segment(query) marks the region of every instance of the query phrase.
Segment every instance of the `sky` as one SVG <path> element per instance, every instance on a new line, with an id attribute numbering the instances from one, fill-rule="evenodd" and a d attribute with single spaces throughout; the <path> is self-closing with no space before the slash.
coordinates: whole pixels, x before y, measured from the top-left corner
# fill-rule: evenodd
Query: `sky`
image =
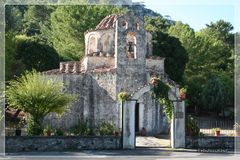
<path id="1" fill-rule="evenodd" d="M 206 24 L 210 24 L 210 22 L 215 22 L 221 19 L 230 22 L 234 27 L 233 33 L 234 32 L 240 31 L 240 0 L 133 0 L 133 2 L 144 2 L 146 8 L 152 9 L 154 11 L 164 16 L 166 15 L 170 16 L 171 20 L 181 21 L 188 24 L 196 31 L 198 31 L 206 26 Z"/>

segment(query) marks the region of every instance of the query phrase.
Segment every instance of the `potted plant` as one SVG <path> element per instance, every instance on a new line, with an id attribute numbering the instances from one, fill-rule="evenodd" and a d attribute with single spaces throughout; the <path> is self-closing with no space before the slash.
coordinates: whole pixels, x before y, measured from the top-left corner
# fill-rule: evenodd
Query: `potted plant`
<path id="1" fill-rule="evenodd" d="M 22 128 L 18 127 L 18 124 L 15 131 L 15 136 L 21 136 L 21 129 Z"/>
<path id="2" fill-rule="evenodd" d="M 21 118 L 18 124 L 17 124 L 15 132 L 15 136 L 21 136 L 21 132 L 22 134 L 21 130 L 24 126 L 25 128 L 26 122 L 26 120 L 24 116 L 22 119 Z"/>
<path id="3" fill-rule="evenodd" d="M 47 125 L 45 129 L 44 127 L 43 134 L 46 136 L 51 136 L 52 134 L 52 129 L 50 125 Z"/>
<path id="4" fill-rule="evenodd" d="M 186 89 L 185 88 L 181 88 L 179 91 L 179 96 L 180 100 L 185 100 L 186 96 Z"/>
<path id="5" fill-rule="evenodd" d="M 158 78 L 156 77 L 152 77 L 150 80 L 150 84 L 154 86 L 157 84 L 158 80 Z"/>
<path id="6" fill-rule="evenodd" d="M 234 124 L 235 136 L 240 136 L 240 124 L 239 123 L 236 123 Z"/>
<path id="7" fill-rule="evenodd" d="M 120 134 L 119 130 L 116 129 L 114 132 L 114 136 L 120 136 Z"/>
<path id="8" fill-rule="evenodd" d="M 213 128 L 214 134 L 216 136 L 220 136 L 220 128 Z"/>

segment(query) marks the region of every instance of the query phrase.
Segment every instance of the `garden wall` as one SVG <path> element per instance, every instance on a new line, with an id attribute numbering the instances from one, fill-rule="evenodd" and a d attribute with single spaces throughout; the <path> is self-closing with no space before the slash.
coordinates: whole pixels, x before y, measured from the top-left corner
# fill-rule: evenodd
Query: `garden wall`
<path id="1" fill-rule="evenodd" d="M 89 137 L 71 136 L 51 136 L 47 137 L 39 136 L 13 136 L 11 137 L 6 137 L 6 142 L 5 149 L 6 147 L 6 152 L 18 152 L 39 151 L 77 151 L 87 149 L 120 149 L 121 147 L 121 137 L 108 136 L 106 137 L 103 136 L 99 137 L 91 136 L 93 137 L 87 136 Z"/>
<path id="2" fill-rule="evenodd" d="M 197 148 L 197 149 L 201 148 L 205 148 L 210 149 L 210 148 L 215 149 L 228 149 L 233 150 L 235 145 L 235 137 L 221 137 L 210 136 L 208 137 L 186 137 L 186 148 Z M 240 137 L 236 137 L 236 138 L 240 139 Z"/>

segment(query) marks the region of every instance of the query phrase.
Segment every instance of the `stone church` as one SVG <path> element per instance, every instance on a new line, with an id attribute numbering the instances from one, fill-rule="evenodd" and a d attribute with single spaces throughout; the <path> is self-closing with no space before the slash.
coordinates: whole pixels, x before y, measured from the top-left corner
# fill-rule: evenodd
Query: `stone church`
<path id="1" fill-rule="evenodd" d="M 82 121 L 87 122 L 91 127 L 96 128 L 101 122 L 106 121 L 111 123 L 121 130 L 122 114 L 121 104 L 118 100 L 118 94 L 122 91 L 132 94 L 144 86 L 148 85 L 152 75 L 159 75 L 164 81 L 170 81 L 164 72 L 164 58 L 152 56 L 151 34 L 144 30 L 144 20 L 130 12 L 126 14 L 110 15 L 104 18 L 96 27 L 85 32 L 85 55 L 81 62 L 60 62 L 60 68 L 44 72 L 47 75 L 64 84 L 64 91 L 74 94 L 77 98 L 68 111 L 60 118 L 53 114 L 46 117 L 44 122 L 52 124 L 55 127 L 63 128 L 67 130 Z M 139 131 L 144 127 L 148 134 L 157 134 L 168 130 L 168 124 L 163 112 L 162 108 L 154 99 L 151 92 L 146 92 L 137 100 L 135 120 L 135 130 Z"/>

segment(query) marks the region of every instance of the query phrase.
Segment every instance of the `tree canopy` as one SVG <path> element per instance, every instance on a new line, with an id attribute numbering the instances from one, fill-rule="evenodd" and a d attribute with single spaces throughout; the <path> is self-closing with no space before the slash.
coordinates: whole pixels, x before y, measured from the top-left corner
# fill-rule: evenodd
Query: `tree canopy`
<path id="1" fill-rule="evenodd" d="M 110 14 L 117 13 L 125 12 L 127 9 L 111 6 L 91 6 L 83 5 L 81 6 L 59 6 L 51 15 L 50 24 L 47 36 L 49 40 L 53 45 L 59 54 L 63 59 L 72 60 L 78 60 L 82 58 L 84 54 L 84 32 L 91 28 L 93 28 L 106 16 Z"/>
<path id="2" fill-rule="evenodd" d="M 184 85 L 188 88 L 187 99 L 188 105 L 204 109 L 210 109 L 214 108 L 216 112 L 217 111 L 221 110 L 223 107 L 232 106 L 234 102 L 232 97 L 233 93 L 233 83 L 229 82 L 233 80 L 234 60 L 233 56 L 234 52 L 233 47 L 233 38 L 234 34 L 230 32 L 233 28 L 231 24 L 222 20 L 216 22 L 212 22 L 200 31 L 196 32 L 188 25 L 181 22 L 176 22 L 176 24 L 170 27 L 168 31 L 169 34 L 179 39 L 184 47 L 188 53 L 189 60 L 186 66 L 184 77 Z M 223 78 L 226 82 L 223 86 Z M 225 91 L 222 93 L 223 89 Z M 228 104 L 225 102 L 228 101 Z"/>
<path id="3" fill-rule="evenodd" d="M 156 17 L 152 18 L 150 17 L 146 17 L 145 26 L 146 30 L 147 30 L 152 33 L 153 38 L 152 39 L 153 51 L 153 55 L 160 56 L 165 58 L 165 62 L 164 65 L 166 73 L 168 74 L 170 78 L 178 83 L 182 83 L 183 79 L 183 76 L 186 64 L 188 60 L 188 56 L 186 51 L 179 40 L 179 39 L 169 35 L 167 32 L 169 28 L 172 24 L 171 24 L 165 19 L 161 17 Z"/>
<path id="4" fill-rule="evenodd" d="M 58 68 L 59 64 L 59 56 L 55 49 L 52 47 L 46 44 L 45 42 L 38 38 L 32 37 L 30 38 L 22 36 L 22 40 L 18 43 L 16 52 L 16 58 L 17 60 L 21 60 L 25 66 L 25 69 L 30 70 L 35 69 L 38 71 L 44 71 L 49 70 L 54 68 Z"/>

